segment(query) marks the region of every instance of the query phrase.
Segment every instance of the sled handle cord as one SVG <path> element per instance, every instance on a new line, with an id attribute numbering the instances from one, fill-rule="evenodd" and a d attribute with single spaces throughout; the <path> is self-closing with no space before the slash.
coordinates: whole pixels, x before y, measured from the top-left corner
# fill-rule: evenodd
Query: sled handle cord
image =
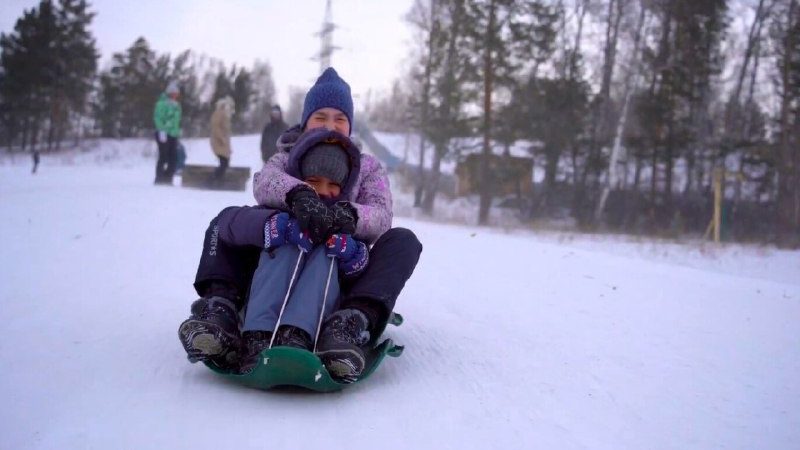
<path id="1" fill-rule="evenodd" d="M 297 261 L 292 275 L 290 279 L 286 294 L 281 307 L 276 324 L 271 337 L 268 348 L 272 348 L 274 341 L 278 333 L 278 328 L 280 325 L 281 320 L 290 295 L 297 276 L 298 270 L 303 257 L 304 252 L 302 249 L 299 253 Z"/>
<path id="2" fill-rule="evenodd" d="M 327 279 L 321 309 L 319 315 L 318 323 L 315 337 L 314 342 L 314 346 L 312 352 L 316 353 L 317 344 L 320 332 L 324 314 L 329 291 L 330 284 L 336 258 L 334 256 L 330 256 L 331 260 Z"/>

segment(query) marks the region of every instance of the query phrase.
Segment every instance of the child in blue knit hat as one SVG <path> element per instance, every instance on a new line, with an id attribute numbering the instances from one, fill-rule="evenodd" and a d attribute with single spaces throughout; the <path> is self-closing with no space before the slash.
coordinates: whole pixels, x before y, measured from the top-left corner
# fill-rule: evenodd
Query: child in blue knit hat
<path id="1" fill-rule="evenodd" d="M 306 95 L 300 125 L 285 132 L 279 140 L 279 152 L 269 160 L 254 181 L 254 194 L 259 204 L 271 207 L 288 207 L 297 219 L 300 228 L 307 231 L 312 242 L 325 242 L 331 234 L 339 232 L 350 234 L 356 239 L 372 244 L 391 228 L 392 216 L 392 198 L 387 174 L 380 162 L 371 155 L 360 153 L 360 171 L 347 195 L 335 202 L 322 198 L 308 187 L 291 179 L 287 174 L 291 159 L 288 155 L 295 145 L 299 145 L 307 134 L 319 129 L 325 129 L 350 136 L 354 126 L 354 109 L 350 87 L 333 68 L 327 68 Z M 327 319 L 320 333 L 317 354 L 335 378 L 347 382 L 356 380 L 361 374 L 366 364 L 364 348 L 375 334 L 379 335 L 390 315 L 397 295 L 416 264 L 422 247 L 411 233 L 404 230 L 398 233 L 397 246 L 383 255 L 378 266 L 369 263 L 373 270 L 366 270 L 364 275 L 344 292 L 340 308 Z"/>
<path id="2" fill-rule="evenodd" d="M 353 104 L 350 87 L 338 74 L 333 68 L 327 68 L 309 91 L 305 97 L 300 126 L 302 130 L 306 130 L 323 127 L 350 136 L 353 123 Z"/>

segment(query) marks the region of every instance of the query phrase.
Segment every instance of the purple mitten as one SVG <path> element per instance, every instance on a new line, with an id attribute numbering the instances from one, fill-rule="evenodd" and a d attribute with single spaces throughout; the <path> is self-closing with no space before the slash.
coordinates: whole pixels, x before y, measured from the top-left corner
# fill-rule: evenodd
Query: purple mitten
<path id="1" fill-rule="evenodd" d="M 299 246 L 303 251 L 308 252 L 312 250 L 313 244 L 306 233 L 301 230 L 296 220 L 287 213 L 278 213 L 270 217 L 265 224 L 264 235 L 264 247 L 267 249 L 275 248 L 287 244 L 291 244 Z"/>
<path id="2" fill-rule="evenodd" d="M 369 257 L 369 253 L 366 244 L 356 240 L 349 234 L 332 234 L 326 243 L 326 255 L 337 258 L 339 270 L 346 276 L 350 277 L 360 274 L 367 266 Z"/>

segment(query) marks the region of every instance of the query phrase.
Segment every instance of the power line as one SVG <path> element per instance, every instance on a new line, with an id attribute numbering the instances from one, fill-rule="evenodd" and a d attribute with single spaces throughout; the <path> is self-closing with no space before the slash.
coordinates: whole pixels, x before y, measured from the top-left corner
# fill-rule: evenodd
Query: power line
<path id="1" fill-rule="evenodd" d="M 312 59 L 320 61 L 320 73 L 331 66 L 331 57 L 334 51 L 339 49 L 339 47 L 334 46 L 332 42 L 333 34 L 334 30 L 338 27 L 332 22 L 332 0 L 327 0 L 326 5 L 326 9 L 324 19 L 321 30 L 314 35 L 321 37 L 321 44 L 319 53 Z"/>

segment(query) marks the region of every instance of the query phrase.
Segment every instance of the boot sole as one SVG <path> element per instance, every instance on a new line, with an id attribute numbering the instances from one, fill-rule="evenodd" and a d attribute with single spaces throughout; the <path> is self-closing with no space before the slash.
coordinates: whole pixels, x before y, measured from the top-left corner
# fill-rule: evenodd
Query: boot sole
<path id="1" fill-rule="evenodd" d="M 349 349 L 340 349 L 338 350 L 318 351 L 317 355 L 334 378 L 341 382 L 351 383 L 357 380 L 359 376 L 363 373 L 366 363 L 363 353 L 357 350 Z"/>
<path id="2" fill-rule="evenodd" d="M 194 319 L 190 319 L 183 322 L 179 328 L 179 338 L 191 362 L 211 360 L 224 361 L 231 364 L 236 357 L 238 345 L 238 341 L 237 337 L 225 332 L 216 325 Z"/>

